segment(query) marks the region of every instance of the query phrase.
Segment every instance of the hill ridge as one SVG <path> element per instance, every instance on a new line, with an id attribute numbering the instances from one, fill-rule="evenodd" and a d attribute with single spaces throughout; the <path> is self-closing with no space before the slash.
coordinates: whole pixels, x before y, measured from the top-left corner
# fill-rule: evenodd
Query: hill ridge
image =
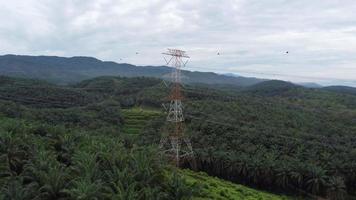
<path id="1" fill-rule="evenodd" d="M 148 65 L 144 66 L 138 66 L 126 63 L 119 63 L 111 61 L 103 61 L 93 57 L 83 56 L 64 57 L 56 56 L 40 56 L 20 55 L 9 54 L 0 56 L 0 75 L 31 78 L 46 80 L 52 82 L 61 84 L 76 83 L 80 81 L 100 76 L 110 75 L 132 77 L 143 76 L 159 78 L 165 78 L 164 75 L 171 73 L 171 68 L 166 66 L 152 66 Z M 190 83 L 219 84 L 225 84 L 239 86 L 249 86 L 263 81 L 262 79 L 242 77 L 233 77 L 219 74 L 212 72 L 205 72 L 182 70 L 183 76 L 187 77 L 183 82 Z"/>

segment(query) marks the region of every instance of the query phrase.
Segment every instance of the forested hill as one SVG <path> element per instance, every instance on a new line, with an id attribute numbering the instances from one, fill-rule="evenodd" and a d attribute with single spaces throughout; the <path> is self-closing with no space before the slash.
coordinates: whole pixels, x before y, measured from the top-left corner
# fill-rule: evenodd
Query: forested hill
<path id="1" fill-rule="evenodd" d="M 210 177 L 206 173 L 175 169 L 160 154 L 157 150 L 157 141 L 160 137 L 159 131 L 164 123 L 165 114 L 160 107 L 169 91 L 160 79 L 148 78 L 134 78 L 100 77 L 82 82 L 71 86 L 60 86 L 41 81 L 19 78 L 0 77 L 0 199 L 69 199 L 109 199 L 161 200 L 214 199 L 221 200 L 230 199 L 235 200 L 246 199 L 277 200 L 286 200 L 292 198 L 260 191 L 219 179 Z M 193 99 L 220 96 L 221 91 L 213 90 L 202 97 L 201 92 L 206 88 L 198 88 L 189 86 L 184 89 L 185 93 Z M 197 153 L 199 152 L 199 142 L 195 141 Z"/>
<path id="2" fill-rule="evenodd" d="M 356 95 L 356 88 L 352 87 L 342 86 L 328 86 L 330 87 L 326 87 L 322 88 L 325 90 L 332 91 L 339 93 L 350 94 Z"/>
<path id="3" fill-rule="evenodd" d="M 74 83 L 87 79 L 96 77 L 109 75 L 131 77 L 137 77 L 141 76 L 161 78 L 169 78 L 170 68 L 163 66 L 158 67 L 150 66 L 138 66 L 122 63 L 109 62 L 101 61 L 95 58 L 89 57 L 73 57 L 69 58 L 52 56 L 31 56 L 9 55 L 0 56 L 0 75 L 20 77 L 35 78 L 61 84 Z M 183 81 L 186 83 L 222 84 L 226 84 L 238 86 L 248 86 L 263 81 L 255 78 L 235 77 L 208 72 L 195 72 L 183 70 Z"/>
<path id="4" fill-rule="evenodd" d="M 275 80 L 269 80 L 271 81 L 266 81 L 244 88 L 243 92 L 244 91 L 252 94 L 263 95 L 271 96 L 276 95 L 298 88 L 302 88 L 302 86 L 299 86 L 292 83 L 283 81 Z"/>
<path id="5" fill-rule="evenodd" d="M 278 193 L 313 195 L 335 199 L 344 199 L 349 195 L 355 195 L 356 187 L 356 95 L 348 93 L 321 89 L 310 89 L 279 81 L 269 81 L 241 90 L 215 89 L 208 86 L 187 85 L 183 86 L 186 124 L 186 133 L 191 137 L 199 170 L 238 183 Z M 82 135 L 90 134 L 122 137 L 123 145 L 129 148 L 137 146 L 144 147 L 158 144 L 165 117 L 162 108 L 169 90 L 162 80 L 153 78 L 135 78 L 101 77 L 84 81 L 70 86 L 59 86 L 41 81 L 0 77 L 0 116 L 48 125 L 36 128 L 29 126 L 29 130 L 37 137 L 51 138 L 63 133 L 52 126 L 63 126 L 74 131 L 79 129 Z M 79 162 L 77 156 L 72 153 L 76 139 L 64 138 L 59 140 L 58 152 L 60 162 L 70 166 Z M 22 173 L 23 166 L 32 155 L 25 155 L 29 157 L 13 157 L 22 161 L 11 166 L 17 173 Z M 8 127 L 13 132 L 23 132 L 24 128 Z M 49 144 L 40 144 L 50 149 Z M 23 148 L 9 145 L 12 148 Z M 80 146 L 84 151 L 86 146 Z M 8 142 L 6 138 L 1 141 Z"/>

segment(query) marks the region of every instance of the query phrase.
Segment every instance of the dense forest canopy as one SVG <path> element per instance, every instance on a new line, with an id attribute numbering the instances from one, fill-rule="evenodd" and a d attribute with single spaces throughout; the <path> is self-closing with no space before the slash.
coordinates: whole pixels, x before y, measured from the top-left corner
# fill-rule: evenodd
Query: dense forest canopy
<path id="1" fill-rule="evenodd" d="M 185 133 L 191 137 L 199 170 L 235 182 L 275 192 L 296 195 L 314 195 L 336 199 L 343 199 L 356 193 L 356 95 L 350 92 L 326 89 L 310 89 L 279 81 L 269 81 L 242 89 L 227 86 L 213 87 L 206 85 L 184 85 L 186 126 Z M 141 148 L 149 148 L 158 144 L 165 117 L 162 106 L 167 100 L 168 88 L 160 79 L 148 78 L 99 77 L 68 86 L 60 86 L 40 81 L 0 77 L 0 112 L 3 117 L 24 120 L 30 123 L 44 123 L 51 127 L 55 125 L 67 129 L 77 129 L 83 132 L 78 137 L 85 141 L 85 137 L 98 137 L 103 134 L 120 136 L 120 147 L 129 147 L 135 149 L 126 156 L 143 156 Z M 80 159 L 103 159 L 93 154 L 96 148 L 105 148 L 99 151 L 110 155 L 110 145 L 98 147 L 94 144 L 89 147 L 77 146 L 62 140 L 76 141 L 77 136 L 68 133 L 63 136 L 47 135 L 49 127 L 25 127 L 33 130 L 34 136 L 27 136 L 45 149 L 46 154 L 60 154 L 47 146 L 46 140 L 61 143 L 60 148 L 65 148 L 60 156 L 60 162 L 80 169 Z M 131 130 L 129 125 L 136 120 L 134 114 L 128 119 L 127 110 L 136 107 L 152 110 L 152 114 L 144 128 L 137 134 L 128 136 L 124 130 Z M 164 197 L 168 191 L 159 182 L 165 167 L 159 161 L 150 162 L 153 170 L 158 166 L 157 172 L 142 172 L 135 168 L 127 170 L 137 170 L 129 173 L 143 173 L 138 176 L 150 176 L 154 173 L 154 187 L 142 195 L 155 195 L 159 193 Z M 79 182 L 71 186 L 72 192 L 80 192 L 78 188 L 94 184 L 96 179 L 87 174 L 75 174 Z M 102 190 L 109 188 L 118 193 L 120 187 L 128 191 L 129 185 L 110 185 L 108 179 L 103 179 Z M 15 173 L 22 173 L 27 163 L 17 163 L 14 159 Z M 103 163 L 99 162 L 97 167 L 111 170 L 112 164 L 104 162 L 114 158 L 104 158 Z M 25 145 L 18 150 L 20 155 L 27 158 L 33 156 L 22 152 L 35 147 Z M 80 148 L 90 148 L 89 153 L 82 158 L 66 151 L 73 151 L 82 154 L 87 151 Z M 23 130 L 12 132 L 14 140 L 21 140 Z M 19 185 L 31 180 L 16 180 L 10 182 Z M 136 188 L 144 189 L 150 183 L 146 182 Z M 5 143 L 10 136 L 1 136 L 1 142 Z M 40 158 L 33 158 L 30 162 L 41 162 Z M 57 139 L 57 137 L 74 137 L 71 139 Z M 63 173 L 75 173 L 64 169 Z M 36 175 L 31 174 L 30 178 L 35 179 Z M 124 148 L 116 151 L 128 151 Z M 19 157 L 20 162 L 26 158 Z M 41 188 L 41 184 L 33 187 Z"/>

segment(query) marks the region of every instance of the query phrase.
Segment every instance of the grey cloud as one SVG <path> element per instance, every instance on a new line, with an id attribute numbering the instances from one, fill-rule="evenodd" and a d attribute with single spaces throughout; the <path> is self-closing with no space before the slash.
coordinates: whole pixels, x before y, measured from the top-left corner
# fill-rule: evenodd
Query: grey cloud
<path id="1" fill-rule="evenodd" d="M 327 83 L 340 83 L 340 79 L 347 79 L 345 84 L 356 85 L 348 81 L 356 78 L 355 56 L 356 52 L 356 2 L 352 0 L 337 1 L 333 0 L 300 0 L 296 1 L 284 0 L 228 0 L 224 1 L 204 0 L 182 0 L 176 1 L 154 0 L 17 0 L 0 0 L 0 53 L 29 54 L 35 55 L 44 54 L 67 56 L 83 55 L 94 56 L 101 59 L 119 61 L 121 57 L 124 62 L 143 65 L 160 65 L 164 63 L 160 53 L 168 47 L 184 48 L 193 57 L 187 69 L 220 72 L 233 72 L 245 75 L 247 70 L 256 72 L 254 76 L 300 81 L 307 75 L 321 78 L 306 80 L 326 83 L 323 78 L 334 78 Z M 285 76 L 275 76 L 275 71 Z M 285 51 L 289 51 L 290 55 L 285 55 Z M 134 53 L 140 51 L 139 56 Z M 291 74 L 296 76 L 286 76 Z"/>

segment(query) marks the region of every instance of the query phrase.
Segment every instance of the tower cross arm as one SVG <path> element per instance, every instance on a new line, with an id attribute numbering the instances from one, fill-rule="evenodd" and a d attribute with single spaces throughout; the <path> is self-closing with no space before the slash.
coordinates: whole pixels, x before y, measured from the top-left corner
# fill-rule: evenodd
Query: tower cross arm
<path id="1" fill-rule="evenodd" d="M 190 58 L 186 53 L 186 52 L 181 50 L 175 49 L 168 49 L 168 51 L 161 54 L 173 56 L 180 57 Z"/>

